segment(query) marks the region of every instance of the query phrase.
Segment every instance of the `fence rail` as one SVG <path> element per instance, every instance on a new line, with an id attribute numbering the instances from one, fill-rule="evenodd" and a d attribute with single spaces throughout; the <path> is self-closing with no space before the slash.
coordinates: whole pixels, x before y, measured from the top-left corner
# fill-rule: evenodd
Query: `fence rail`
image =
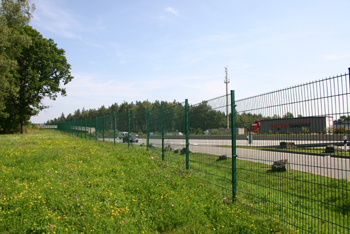
<path id="1" fill-rule="evenodd" d="M 159 155 L 165 161 L 176 163 L 181 167 L 190 171 L 191 177 L 215 185 L 224 198 L 241 203 L 254 210 L 261 212 L 296 228 L 303 232 L 318 233 L 343 233 L 350 232 L 350 156 L 348 144 L 350 123 L 349 100 L 349 73 L 235 101 L 234 90 L 228 95 L 191 105 L 187 101 L 151 109 L 132 110 L 105 115 L 90 119 L 55 124 L 50 127 L 87 139 L 111 141 L 115 144 L 127 143 L 129 147 L 135 144 L 141 145 Z M 237 134 L 238 130 L 246 129 L 245 134 Z M 248 134 L 249 129 L 256 134 Z"/>

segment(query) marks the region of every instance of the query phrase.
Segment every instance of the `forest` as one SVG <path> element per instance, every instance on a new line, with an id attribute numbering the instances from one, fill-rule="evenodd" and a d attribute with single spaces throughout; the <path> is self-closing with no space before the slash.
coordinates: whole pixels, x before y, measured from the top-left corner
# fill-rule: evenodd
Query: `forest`
<path id="1" fill-rule="evenodd" d="M 66 117 L 63 112 L 60 117 L 50 120 L 45 124 L 54 124 L 66 122 L 87 120 L 92 122 L 94 126 L 102 121 L 101 119 L 104 115 L 109 129 L 112 129 L 113 118 L 114 112 L 116 117 L 116 125 L 119 130 L 127 129 L 127 114 L 130 109 L 130 120 L 131 128 L 135 132 L 144 132 L 146 129 L 147 113 L 148 108 L 150 112 L 149 123 L 150 130 L 158 133 L 161 129 L 161 117 L 162 105 L 164 105 L 165 130 L 172 132 L 177 131 L 184 132 L 185 124 L 185 105 L 175 100 L 173 102 L 161 101 L 156 100 L 152 103 L 148 101 L 138 101 L 129 103 L 124 101 L 121 105 L 115 103 L 108 107 L 102 106 L 97 109 L 90 109 L 86 110 L 85 108 L 75 110 L 73 114 L 69 113 Z M 226 114 L 219 108 L 215 108 L 211 106 L 205 100 L 199 104 L 189 106 L 189 129 L 191 134 L 201 134 L 208 129 L 215 129 L 226 128 Z M 246 133 L 250 128 L 251 124 L 258 120 L 276 118 L 293 118 L 293 114 L 289 112 L 281 117 L 277 115 L 270 117 L 259 114 L 245 113 L 236 112 L 236 128 L 245 128 Z"/>

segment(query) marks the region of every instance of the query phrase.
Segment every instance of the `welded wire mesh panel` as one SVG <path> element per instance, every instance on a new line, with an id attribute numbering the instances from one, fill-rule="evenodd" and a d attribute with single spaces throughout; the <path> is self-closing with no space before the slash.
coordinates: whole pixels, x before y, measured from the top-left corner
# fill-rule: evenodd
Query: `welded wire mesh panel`
<path id="1" fill-rule="evenodd" d="M 127 136 L 129 130 L 128 119 L 128 112 L 121 112 L 116 114 L 116 124 L 117 136 L 118 142 L 122 142 L 127 143 L 127 138 L 124 137 Z"/>
<path id="2" fill-rule="evenodd" d="M 76 122 L 78 121 L 71 121 L 70 124 L 70 130 L 71 134 L 76 136 L 78 132 L 78 131 L 77 128 L 78 130 L 77 123 Z"/>
<path id="3" fill-rule="evenodd" d="M 115 120 L 116 116 L 114 113 L 109 113 L 111 114 L 106 114 L 104 117 L 105 124 L 104 125 L 105 129 L 104 136 L 105 137 L 104 140 L 107 141 L 114 142 L 114 137 L 117 137 L 117 134 L 115 128 L 115 124 L 116 124 Z"/>
<path id="4" fill-rule="evenodd" d="M 181 103 L 173 103 L 165 107 L 164 112 L 164 160 L 170 162 L 175 163 L 184 167 L 186 154 L 185 153 L 186 144 L 185 127 L 185 102 Z"/>
<path id="5" fill-rule="evenodd" d="M 102 116 L 96 117 L 96 137 L 98 140 L 102 140 L 104 141 L 106 129 L 105 122 L 105 117 L 104 115 Z"/>
<path id="6" fill-rule="evenodd" d="M 149 148 L 151 149 L 158 148 L 158 149 L 162 147 L 162 140 L 161 142 L 162 136 L 162 111 L 161 107 L 153 109 L 149 112 L 148 120 L 149 118 L 149 125 L 148 123 L 149 129 Z"/>
<path id="7" fill-rule="evenodd" d="M 147 132 L 147 111 L 146 109 L 144 110 L 140 110 L 132 112 L 131 113 L 130 121 L 131 131 L 132 133 L 136 133 L 140 135 L 148 133 Z"/>
<path id="8" fill-rule="evenodd" d="M 87 135 L 87 139 L 95 139 L 96 137 L 96 118 L 90 118 L 88 119 L 87 120 L 87 130 L 86 128 Z"/>
<path id="9" fill-rule="evenodd" d="M 80 128 L 80 124 L 79 120 L 75 120 L 77 121 L 73 121 L 71 128 L 72 134 L 78 137 L 80 136 L 81 132 Z"/>
<path id="10" fill-rule="evenodd" d="M 190 167 L 194 176 L 209 183 L 216 185 L 222 192 L 223 196 L 227 197 L 232 194 L 232 151 L 231 146 L 232 138 L 229 118 L 231 111 L 231 97 L 228 95 L 202 102 L 195 105 L 191 105 L 189 109 L 189 121 Z"/>
<path id="11" fill-rule="evenodd" d="M 145 109 L 140 110 L 131 112 L 130 117 L 130 128 L 131 134 L 132 134 L 137 138 L 137 143 L 141 144 L 143 146 L 147 145 L 146 144 L 147 130 L 147 112 L 148 111 Z M 132 142 L 135 143 L 136 143 L 136 142 Z"/>
<path id="12" fill-rule="evenodd" d="M 322 233 L 350 233 L 350 182 L 350 163 L 349 144 L 344 141 L 345 137 L 349 140 L 349 78 L 348 74 L 337 76 L 236 101 L 236 127 L 251 131 L 250 135 L 237 135 L 237 186 L 237 195 L 238 201 L 295 227 L 303 232 Z"/>
<path id="13" fill-rule="evenodd" d="M 57 123 L 57 130 L 64 132 L 68 133 L 67 132 L 67 131 L 66 127 L 67 123 Z M 47 126 L 51 126 L 49 125 L 47 125 L 45 126 L 45 124 L 43 128 L 49 129 L 49 127 L 45 127 Z"/>

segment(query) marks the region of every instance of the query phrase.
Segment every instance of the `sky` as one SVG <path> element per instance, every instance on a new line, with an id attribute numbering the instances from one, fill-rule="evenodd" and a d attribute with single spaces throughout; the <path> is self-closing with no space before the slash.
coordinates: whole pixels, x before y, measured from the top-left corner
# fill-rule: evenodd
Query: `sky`
<path id="1" fill-rule="evenodd" d="M 62 113 L 66 116 L 78 109 L 97 109 L 103 105 L 107 107 L 115 103 L 142 101 L 175 101 L 182 102 L 186 99 L 193 104 L 226 94 L 224 66 L 228 68 L 229 90 L 235 90 L 236 100 L 281 89 L 340 74 L 347 73 L 350 66 L 350 1 L 346 0 L 306 0 L 281 1 L 277 0 L 227 0 L 207 0 L 175 1 L 163 0 L 137 1 L 133 0 L 123 1 L 101 0 L 97 1 L 75 0 L 32 0 L 36 7 L 30 25 L 37 30 L 46 38 L 52 38 L 59 48 L 64 49 L 74 79 L 65 86 L 67 93 L 66 97 L 59 96 L 55 101 L 44 99 L 42 103 L 51 106 L 30 119 L 34 123 L 43 123 L 48 120 L 60 117 Z"/>

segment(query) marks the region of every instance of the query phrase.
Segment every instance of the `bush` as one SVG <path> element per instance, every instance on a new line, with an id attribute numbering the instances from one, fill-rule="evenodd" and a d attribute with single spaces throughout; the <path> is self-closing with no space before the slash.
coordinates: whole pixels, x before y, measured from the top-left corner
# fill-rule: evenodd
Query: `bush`
<path id="1" fill-rule="evenodd" d="M 302 127 L 302 133 L 306 134 L 310 132 L 309 131 L 308 127 Z"/>
<path id="2" fill-rule="evenodd" d="M 343 126 L 335 128 L 334 132 L 340 134 L 344 134 L 348 132 L 349 132 L 349 128 L 345 126 Z"/>

